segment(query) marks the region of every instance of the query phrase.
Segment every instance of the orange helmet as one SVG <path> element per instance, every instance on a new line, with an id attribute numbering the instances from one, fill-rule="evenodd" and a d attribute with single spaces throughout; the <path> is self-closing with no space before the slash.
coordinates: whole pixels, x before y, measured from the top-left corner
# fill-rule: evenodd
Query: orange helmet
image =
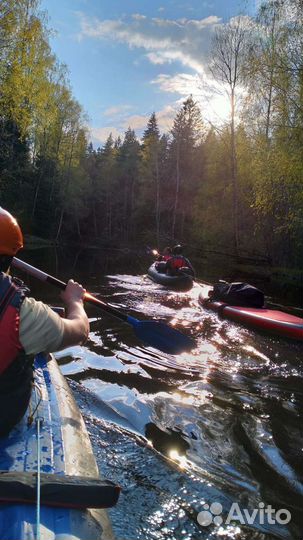
<path id="1" fill-rule="evenodd" d="M 23 238 L 21 230 L 15 218 L 7 211 L 0 207 L 0 254 L 5 255 L 14 256 L 23 246 Z"/>

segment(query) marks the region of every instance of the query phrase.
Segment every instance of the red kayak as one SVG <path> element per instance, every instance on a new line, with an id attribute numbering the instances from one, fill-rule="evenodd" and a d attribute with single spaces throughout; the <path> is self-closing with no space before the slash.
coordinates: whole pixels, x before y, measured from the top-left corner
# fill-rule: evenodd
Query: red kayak
<path id="1" fill-rule="evenodd" d="M 211 301 L 204 295 L 200 292 L 199 299 L 199 304 L 204 307 L 219 313 L 219 315 L 243 324 L 249 326 L 284 337 L 303 341 L 303 319 L 299 317 L 281 311 L 264 308 L 253 308 L 233 306 L 217 301 Z"/>

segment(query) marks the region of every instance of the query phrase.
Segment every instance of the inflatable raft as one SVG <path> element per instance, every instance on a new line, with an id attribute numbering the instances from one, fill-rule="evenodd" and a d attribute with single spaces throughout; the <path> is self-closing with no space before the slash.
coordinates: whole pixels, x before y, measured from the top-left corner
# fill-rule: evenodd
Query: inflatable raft
<path id="1" fill-rule="evenodd" d="M 199 298 L 199 305 L 217 312 L 220 316 L 225 317 L 233 321 L 259 330 L 295 340 L 303 341 L 303 319 L 299 317 L 277 310 L 273 310 L 265 308 L 254 308 L 233 306 L 217 301 L 210 301 L 205 294 L 200 293 Z"/>
<path id="2" fill-rule="evenodd" d="M 188 274 L 183 272 L 178 275 L 171 276 L 165 273 L 158 272 L 156 268 L 156 263 L 153 263 L 148 270 L 148 276 L 155 282 L 162 285 L 173 289 L 182 291 L 186 291 L 191 289 L 193 285 L 194 276 Z"/>
<path id="3" fill-rule="evenodd" d="M 54 359 L 47 360 L 45 356 L 39 354 L 35 361 L 35 383 L 28 411 L 20 423 L 5 437 L 0 438 L 0 539 L 11 540 L 114 540 L 114 534 L 105 508 L 114 505 L 117 501 L 120 489 L 111 482 L 100 478 L 98 470 L 84 422 L 69 388 Z M 36 489 L 39 482 L 40 490 Z"/>

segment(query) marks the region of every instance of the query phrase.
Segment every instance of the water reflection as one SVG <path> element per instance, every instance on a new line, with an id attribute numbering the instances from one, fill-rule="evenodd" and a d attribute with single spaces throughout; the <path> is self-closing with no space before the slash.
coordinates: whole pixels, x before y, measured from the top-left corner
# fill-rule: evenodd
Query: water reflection
<path id="1" fill-rule="evenodd" d="M 183 539 L 298 539 L 302 537 L 303 472 L 302 468 L 303 352 L 302 345 L 268 337 L 240 327 L 200 308 L 197 301 L 201 288 L 197 285 L 188 293 L 173 293 L 153 283 L 143 275 L 144 271 L 137 264 L 137 275 L 134 275 L 134 258 L 119 265 L 120 253 L 110 261 L 98 254 L 84 260 L 79 255 L 75 264 L 54 269 L 55 260 L 40 266 L 66 280 L 73 266 L 77 278 L 87 285 L 88 289 L 138 318 L 161 319 L 194 336 L 199 347 L 191 354 L 185 353 L 177 357 L 166 355 L 138 342 L 130 327 L 89 307 L 91 330 L 90 339 L 84 347 L 71 347 L 57 355 L 62 370 L 71 384 L 88 425 L 100 469 L 105 474 L 122 485 L 121 501 L 112 512 L 117 537 L 125 540 L 142 539 L 176 540 Z M 249 525 L 238 523 L 203 526 L 196 519 L 204 504 L 221 503 L 225 519 L 233 502 L 237 502 L 241 508 L 255 509 L 262 500 L 267 505 L 288 509 L 292 515 L 291 523 L 286 525 L 253 523 Z M 40 297 L 54 304 L 57 292 L 39 288 Z"/>

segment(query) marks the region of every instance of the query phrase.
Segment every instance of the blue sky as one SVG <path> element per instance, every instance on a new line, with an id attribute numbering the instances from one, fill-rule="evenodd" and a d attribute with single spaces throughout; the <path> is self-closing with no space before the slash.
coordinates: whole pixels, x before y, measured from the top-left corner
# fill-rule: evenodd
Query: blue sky
<path id="1" fill-rule="evenodd" d="M 205 119 L 215 121 L 216 115 L 224 114 L 225 104 L 222 97 L 210 95 L 206 101 L 201 90 L 202 81 L 207 81 L 207 55 L 214 27 L 241 13 L 253 15 L 257 0 L 151 0 L 147 1 L 137 0 L 41 0 L 41 8 L 49 13 L 49 25 L 56 33 L 51 39 L 51 45 L 59 60 L 67 65 L 73 94 L 87 112 L 92 141 L 96 147 L 103 144 L 110 132 L 115 136 L 122 135 L 130 125 L 140 137 L 152 112 L 156 112 L 161 132 L 168 131 L 176 111 L 190 94 L 199 102 Z"/>

